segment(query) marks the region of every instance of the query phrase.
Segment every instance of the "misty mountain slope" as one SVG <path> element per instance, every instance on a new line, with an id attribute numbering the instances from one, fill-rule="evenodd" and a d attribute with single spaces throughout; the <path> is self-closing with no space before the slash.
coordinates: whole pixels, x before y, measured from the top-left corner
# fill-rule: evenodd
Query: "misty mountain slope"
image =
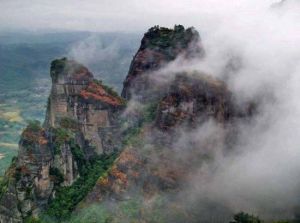
<path id="1" fill-rule="evenodd" d="M 279 99 L 272 87 L 266 84 L 261 88 L 243 85 L 247 80 L 239 80 L 245 69 L 253 76 L 262 74 L 247 59 L 247 54 L 237 54 L 238 66 L 232 66 L 232 57 L 225 58 L 214 74 L 203 65 L 212 63 L 211 48 L 206 49 L 198 33 L 195 29 L 178 25 L 171 29 L 156 26 L 149 29 L 144 35 L 141 45 L 131 63 L 121 96 L 102 81 L 96 79 L 92 71 L 84 65 L 73 58 L 64 58 L 53 60 L 50 67 L 51 91 L 48 99 L 45 120 L 42 126 L 38 121 L 30 122 L 21 135 L 18 157 L 14 158 L 1 183 L 0 210 L 0 222 L 156 222 L 229 222 L 235 212 L 244 211 L 261 215 L 268 221 L 288 219 L 297 219 L 298 203 L 297 194 L 298 183 L 294 182 L 295 190 L 284 194 L 275 192 L 282 192 L 286 184 L 276 184 L 277 177 L 273 177 L 273 167 L 277 170 L 283 160 L 278 163 L 271 162 L 280 153 L 274 143 L 281 145 L 286 128 L 290 123 L 290 118 L 273 120 L 284 110 L 283 104 L 275 103 Z M 242 213 L 235 216 L 235 222 L 244 222 L 238 217 L 244 218 L 246 222 L 260 222 L 256 217 Z M 289 174 L 295 173 L 281 170 L 275 173 L 290 181 Z M 274 126 L 283 127 L 274 132 Z M 234 85 L 234 80 L 238 80 L 240 85 Z"/>
<path id="2" fill-rule="evenodd" d="M 203 166 L 210 165 L 214 162 L 214 157 L 219 150 L 228 153 L 232 152 L 231 147 L 237 134 L 237 128 L 235 124 L 240 119 L 250 118 L 253 111 L 250 102 L 248 108 L 241 109 L 237 106 L 231 93 L 224 82 L 198 72 L 186 72 L 178 73 L 171 71 L 167 74 L 171 77 L 167 82 L 157 83 L 153 77 L 158 75 L 157 68 L 161 64 L 155 64 L 145 72 L 136 73 L 139 69 L 140 64 L 147 64 L 148 61 L 136 56 L 133 61 L 124 85 L 125 92 L 130 90 L 131 94 L 125 94 L 133 98 L 129 102 L 125 113 L 128 118 L 133 117 L 133 126 L 129 128 L 130 134 L 125 136 L 125 147 L 107 174 L 99 178 L 94 188 L 78 208 L 81 212 L 75 219 L 82 219 L 77 221 L 86 221 L 96 215 L 95 211 L 103 213 L 113 222 L 200 222 L 210 222 L 211 215 L 215 215 L 215 222 L 229 221 L 232 213 L 225 207 L 219 206 L 212 201 L 207 200 L 203 197 L 190 197 L 189 191 L 194 178 L 206 178 L 198 172 Z M 188 58 L 197 57 L 202 60 L 204 50 L 197 50 L 198 54 L 190 51 L 188 44 L 178 55 Z M 145 46 L 145 39 L 154 38 L 152 32 L 158 32 L 159 28 L 153 27 L 145 35 L 140 48 L 136 55 L 141 54 L 153 46 Z M 143 75 L 142 79 L 137 80 L 135 75 Z M 195 38 L 199 40 L 198 32 L 194 32 Z M 126 208 L 130 208 L 130 213 L 126 213 Z M 211 211 L 212 205 L 216 209 Z"/>

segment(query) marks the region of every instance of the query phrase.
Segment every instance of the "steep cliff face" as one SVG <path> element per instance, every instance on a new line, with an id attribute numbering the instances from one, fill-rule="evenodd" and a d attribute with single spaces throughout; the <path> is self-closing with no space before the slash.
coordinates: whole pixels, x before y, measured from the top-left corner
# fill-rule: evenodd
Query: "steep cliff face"
<path id="1" fill-rule="evenodd" d="M 19 145 L 19 151 L 18 158 L 14 160 L 14 162 L 6 174 L 7 182 L 6 191 L 2 191 L 2 195 L 0 203 L 1 209 L 0 222 L 21 222 L 24 217 L 36 212 L 40 208 L 45 207 L 52 192 L 53 188 L 53 183 L 51 180 L 49 175 L 50 167 L 53 161 L 51 150 L 49 146 L 49 142 L 46 136 L 46 132 L 36 123 L 32 123 L 23 131 Z"/>
<path id="2" fill-rule="evenodd" d="M 230 92 L 227 88 L 224 82 L 218 80 L 210 77 L 204 74 L 197 73 L 191 74 L 182 74 L 176 74 L 175 80 L 172 82 L 169 90 L 165 97 L 164 96 L 160 102 L 156 122 L 157 126 L 162 129 L 174 129 L 179 125 L 185 124 L 189 126 L 197 126 L 211 118 L 215 119 L 217 122 L 224 123 L 236 115 L 232 100 L 232 96 Z"/>
<path id="3" fill-rule="evenodd" d="M 62 186 L 70 186 L 77 180 L 87 174 L 85 169 L 92 165 L 100 154 L 110 154 L 120 149 L 120 135 L 118 117 L 125 104 L 125 100 L 119 97 L 111 88 L 107 87 L 100 81 L 94 80 L 91 72 L 84 66 L 74 61 L 63 58 L 52 62 L 51 69 L 52 86 L 47 108 L 46 117 L 43 127 L 37 122 L 31 122 L 23 132 L 19 144 L 19 153 L 17 157 L 4 178 L 0 202 L 0 222 L 21 222 L 27 217 L 32 215 L 36 216 L 48 206 L 50 200 L 55 199 L 57 190 Z"/>
<path id="4" fill-rule="evenodd" d="M 110 153 L 114 149 L 104 145 L 100 135 L 108 129 L 113 130 L 116 126 L 118 124 L 116 118 L 115 118 L 125 105 L 125 101 L 121 98 L 110 88 L 102 84 L 101 81 L 94 80 L 90 71 L 82 65 L 75 62 L 64 59 L 52 61 L 51 67 L 52 87 L 48 105 L 47 116 L 45 123 L 45 126 L 50 127 L 60 127 L 62 119 L 68 118 L 73 120 L 77 123 L 79 130 L 83 137 L 82 139 L 77 138 L 77 142 L 81 141 L 80 145 L 84 147 L 87 143 L 90 147 L 94 147 L 97 154 L 102 154 L 103 152 Z"/>
<path id="5" fill-rule="evenodd" d="M 161 68 L 165 65 L 174 60 L 179 56 L 186 58 L 201 57 L 204 55 L 204 51 L 200 43 L 200 37 L 198 32 L 193 27 L 185 29 L 182 25 L 178 25 L 171 29 L 156 26 L 149 29 L 147 33 L 145 33 L 141 42 L 141 46 L 132 60 L 128 74 L 124 82 L 124 87 L 122 93 L 123 97 L 128 100 L 134 95 L 141 100 L 151 97 L 151 95 L 147 95 L 147 90 L 149 89 L 153 90 L 155 85 L 151 84 L 148 74 Z"/>

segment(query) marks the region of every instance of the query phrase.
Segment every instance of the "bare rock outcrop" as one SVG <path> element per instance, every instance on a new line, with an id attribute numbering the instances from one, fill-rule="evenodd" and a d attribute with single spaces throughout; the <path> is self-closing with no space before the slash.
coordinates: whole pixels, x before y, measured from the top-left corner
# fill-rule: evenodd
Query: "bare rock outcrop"
<path id="1" fill-rule="evenodd" d="M 52 80 L 52 87 L 48 102 L 45 121 L 42 127 L 38 121 L 30 122 L 22 134 L 19 144 L 19 152 L 7 172 L 2 182 L 0 202 L 0 223 L 18 223 L 30 216 L 38 216 L 40 212 L 46 210 L 50 199 L 55 198 L 56 190 L 63 186 L 71 186 L 80 176 L 80 165 L 86 161 L 79 160 L 75 150 L 83 153 L 82 159 L 88 161 L 100 155 L 112 153 L 120 149 L 120 136 L 118 115 L 124 107 L 126 101 L 120 97 L 110 88 L 106 86 L 100 81 L 94 79 L 92 73 L 85 67 L 75 61 L 64 58 L 52 61 L 50 73 Z"/>

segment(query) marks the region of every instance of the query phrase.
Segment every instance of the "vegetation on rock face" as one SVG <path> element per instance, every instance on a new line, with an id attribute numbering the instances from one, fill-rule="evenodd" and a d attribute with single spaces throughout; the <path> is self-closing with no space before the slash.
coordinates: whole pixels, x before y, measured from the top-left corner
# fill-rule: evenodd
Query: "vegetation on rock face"
<path id="1" fill-rule="evenodd" d="M 78 129 L 78 121 L 74 119 L 68 117 L 65 117 L 61 118 L 60 122 L 60 126 L 65 129 L 68 129 L 72 131 L 77 131 Z"/>
<path id="2" fill-rule="evenodd" d="M 51 78 L 55 81 L 57 81 L 58 77 L 58 76 L 61 72 L 62 74 L 64 70 L 67 62 L 67 58 L 65 57 L 61 59 L 59 59 L 53 60 L 51 63 L 50 72 Z"/>
<path id="3" fill-rule="evenodd" d="M 8 183 L 8 179 L 5 177 L 1 177 L 0 180 L 0 199 L 2 196 L 2 194 L 6 192 Z"/>
<path id="4" fill-rule="evenodd" d="M 53 144 L 54 148 L 54 154 L 59 154 L 61 147 L 64 144 L 70 142 L 71 139 L 73 139 L 73 132 L 70 131 L 70 130 L 63 128 L 51 128 L 50 131 Z"/>
<path id="5" fill-rule="evenodd" d="M 49 129 L 54 147 L 54 153 L 57 154 L 59 153 L 60 149 L 61 146 L 66 143 L 70 143 L 74 138 L 75 133 L 78 131 L 79 125 L 78 127 L 78 123 L 76 120 L 66 117 L 62 117 L 64 118 L 61 118 L 59 123 L 60 125 L 60 127 L 54 128 L 53 127 Z"/>
<path id="6" fill-rule="evenodd" d="M 106 223 L 129 222 L 141 222 L 141 215 L 143 212 L 147 212 L 147 210 L 143 210 L 142 202 L 139 197 L 135 197 L 128 200 L 120 201 L 120 205 L 113 206 L 113 208 L 108 207 L 104 204 L 97 204 L 93 205 L 87 209 L 81 210 L 70 219 L 70 222 L 75 223 L 90 223 L 94 222 L 101 223 Z M 149 216 L 145 222 L 159 223 L 163 221 L 152 221 L 159 218 L 156 216 Z"/>
<path id="7" fill-rule="evenodd" d="M 159 104 L 159 102 L 155 102 L 157 101 L 146 104 L 143 110 L 143 120 L 145 123 L 149 123 L 153 121 L 154 121 L 155 118 L 157 113 L 157 109 Z"/>
<path id="8" fill-rule="evenodd" d="M 75 223 L 91 223 L 95 222 L 100 223 L 105 223 L 109 222 L 114 223 L 128 222 L 133 223 L 137 222 L 158 223 L 181 222 L 197 222 L 195 221 L 187 221 L 187 214 L 182 207 L 177 206 L 172 209 L 167 206 L 168 202 L 168 198 L 162 194 L 154 197 L 150 200 L 146 201 L 136 194 L 136 196 L 133 196 L 125 200 L 120 200 L 116 202 L 95 204 L 84 209 L 80 210 L 71 218 L 70 222 Z M 188 216 L 189 220 L 193 219 L 192 216 Z"/>
<path id="9" fill-rule="evenodd" d="M 24 221 L 24 223 L 45 223 L 43 221 L 35 217 L 31 217 L 33 216 L 26 218 Z"/>
<path id="10" fill-rule="evenodd" d="M 30 120 L 29 119 L 28 124 L 26 128 L 27 131 L 35 132 L 39 132 L 42 128 L 41 129 L 41 125 L 40 121 L 36 120 Z"/>
<path id="11" fill-rule="evenodd" d="M 82 149 L 79 145 L 74 144 L 74 142 L 71 142 L 71 151 L 78 166 L 79 172 L 82 176 L 86 174 L 87 168 L 89 165 L 89 161 L 86 160 L 84 156 L 84 153 Z"/>
<path id="12" fill-rule="evenodd" d="M 132 127 L 130 128 L 129 128 L 126 132 L 125 136 L 123 140 L 123 144 L 126 145 L 138 144 L 140 141 L 138 136 L 141 131 L 142 128 L 140 127 Z"/>
<path id="13" fill-rule="evenodd" d="M 49 207 L 46 212 L 47 215 L 51 216 L 55 219 L 60 221 L 67 218 L 71 216 L 71 212 L 75 209 L 76 205 L 84 198 L 93 187 L 100 176 L 104 174 L 109 168 L 112 164 L 116 157 L 116 154 L 110 155 L 102 155 L 101 157 L 88 161 L 83 161 L 81 152 L 79 152 L 77 147 L 73 152 L 76 159 L 80 159 L 80 177 L 70 186 L 61 187 L 57 189 L 54 199 L 50 200 Z"/>
<path id="14" fill-rule="evenodd" d="M 178 47 L 183 48 L 187 48 L 191 41 L 196 40 L 199 38 L 199 34 L 192 28 L 185 29 L 184 26 L 180 25 L 176 25 L 173 29 L 164 28 L 164 27 L 155 26 L 149 29 L 145 36 L 149 41 L 149 42 L 145 45 L 151 49 L 154 48 L 163 49 L 171 47 L 174 48 Z"/>
<path id="15" fill-rule="evenodd" d="M 87 87 L 80 92 L 80 96 L 85 99 L 87 100 L 91 100 L 100 101 L 108 104 L 114 106 L 120 106 L 125 104 L 125 100 L 116 93 L 112 88 L 107 86 L 102 83 L 102 81 L 94 80 L 87 86 Z"/>
<path id="16" fill-rule="evenodd" d="M 52 167 L 51 166 L 49 173 L 51 179 L 54 183 L 55 186 L 59 186 L 64 180 L 64 176 L 63 175 L 58 168 Z"/>
<path id="17" fill-rule="evenodd" d="M 45 136 L 45 134 L 44 130 L 41 126 L 41 124 L 39 121 L 35 120 L 33 121 L 28 121 L 28 124 L 22 134 L 23 145 L 26 146 L 31 146 L 35 144 L 44 145 L 48 142 Z"/>
<path id="18" fill-rule="evenodd" d="M 57 59 L 51 62 L 50 74 L 53 81 L 53 82 L 57 82 L 59 78 L 60 75 L 66 77 L 71 78 L 74 82 L 78 81 L 82 84 L 82 81 L 88 81 L 92 79 L 93 77 L 92 73 L 84 66 L 81 64 L 73 60 L 69 60 L 65 57 L 61 59 Z"/>
<path id="19" fill-rule="evenodd" d="M 107 207 L 106 208 L 104 204 L 99 204 L 101 205 L 93 205 L 88 208 L 88 210 L 82 211 L 81 211 L 73 216 L 72 217 L 68 222 L 73 223 L 90 223 L 94 222 L 101 223 L 113 223 L 113 217 L 109 211 Z"/>
<path id="20" fill-rule="evenodd" d="M 300 221 L 295 220 L 289 221 L 285 220 L 279 221 L 265 221 L 261 220 L 258 216 L 254 216 L 254 215 L 243 212 L 236 213 L 233 217 L 234 220 L 229 223 L 295 223 Z"/>
<path id="21" fill-rule="evenodd" d="M 139 120 L 137 120 L 135 124 L 127 129 L 124 133 L 123 143 L 124 145 L 128 145 L 132 144 L 137 145 L 142 143 L 141 138 L 139 135 L 141 132 L 143 126 L 148 123 L 148 124 L 155 120 L 158 103 L 159 102 L 152 102 L 145 105 L 143 105 L 141 111 L 140 110 Z"/>
<path id="22" fill-rule="evenodd" d="M 115 97 L 120 97 L 118 93 L 113 89 L 113 87 L 108 86 L 104 84 L 102 80 L 95 80 L 97 79 L 93 80 L 94 83 L 98 85 L 100 85 L 104 88 L 107 93 Z"/>

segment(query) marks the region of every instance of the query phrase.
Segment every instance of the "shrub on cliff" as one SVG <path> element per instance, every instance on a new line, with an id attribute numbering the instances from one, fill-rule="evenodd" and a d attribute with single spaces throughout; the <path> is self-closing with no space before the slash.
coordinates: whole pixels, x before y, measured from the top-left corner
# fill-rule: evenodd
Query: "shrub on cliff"
<path id="1" fill-rule="evenodd" d="M 36 120 L 28 120 L 28 122 L 27 120 L 28 124 L 26 128 L 27 131 L 36 132 L 38 132 L 42 129 L 40 121 Z"/>
<path id="2" fill-rule="evenodd" d="M 59 186 L 64 180 L 64 176 L 63 175 L 58 168 L 51 167 L 50 170 L 49 174 L 55 185 Z"/>
<path id="3" fill-rule="evenodd" d="M 235 214 L 233 218 L 234 220 L 229 223 L 262 223 L 264 222 L 257 217 L 253 215 L 248 214 L 248 213 L 241 212 L 236 214 Z"/>
<path id="4" fill-rule="evenodd" d="M 61 118 L 60 122 L 60 126 L 63 128 L 68 129 L 72 131 L 77 131 L 78 129 L 78 121 L 68 117 L 64 117 L 62 118 Z"/>
<path id="5" fill-rule="evenodd" d="M 28 125 L 27 126 L 24 130 L 22 134 L 23 146 L 32 146 L 35 144 L 44 145 L 48 142 L 46 137 L 45 136 L 45 132 L 43 128 L 42 129 L 41 124 L 39 121 L 35 120 L 31 121 L 28 121 Z M 29 147 L 27 148 L 32 148 L 30 147 Z"/>
<path id="6" fill-rule="evenodd" d="M 67 60 L 67 58 L 63 57 L 65 58 L 59 59 L 55 59 L 57 60 L 52 61 L 50 71 L 51 69 L 50 75 L 51 73 L 51 78 L 56 81 L 60 72 L 61 74 L 64 71 Z"/>

